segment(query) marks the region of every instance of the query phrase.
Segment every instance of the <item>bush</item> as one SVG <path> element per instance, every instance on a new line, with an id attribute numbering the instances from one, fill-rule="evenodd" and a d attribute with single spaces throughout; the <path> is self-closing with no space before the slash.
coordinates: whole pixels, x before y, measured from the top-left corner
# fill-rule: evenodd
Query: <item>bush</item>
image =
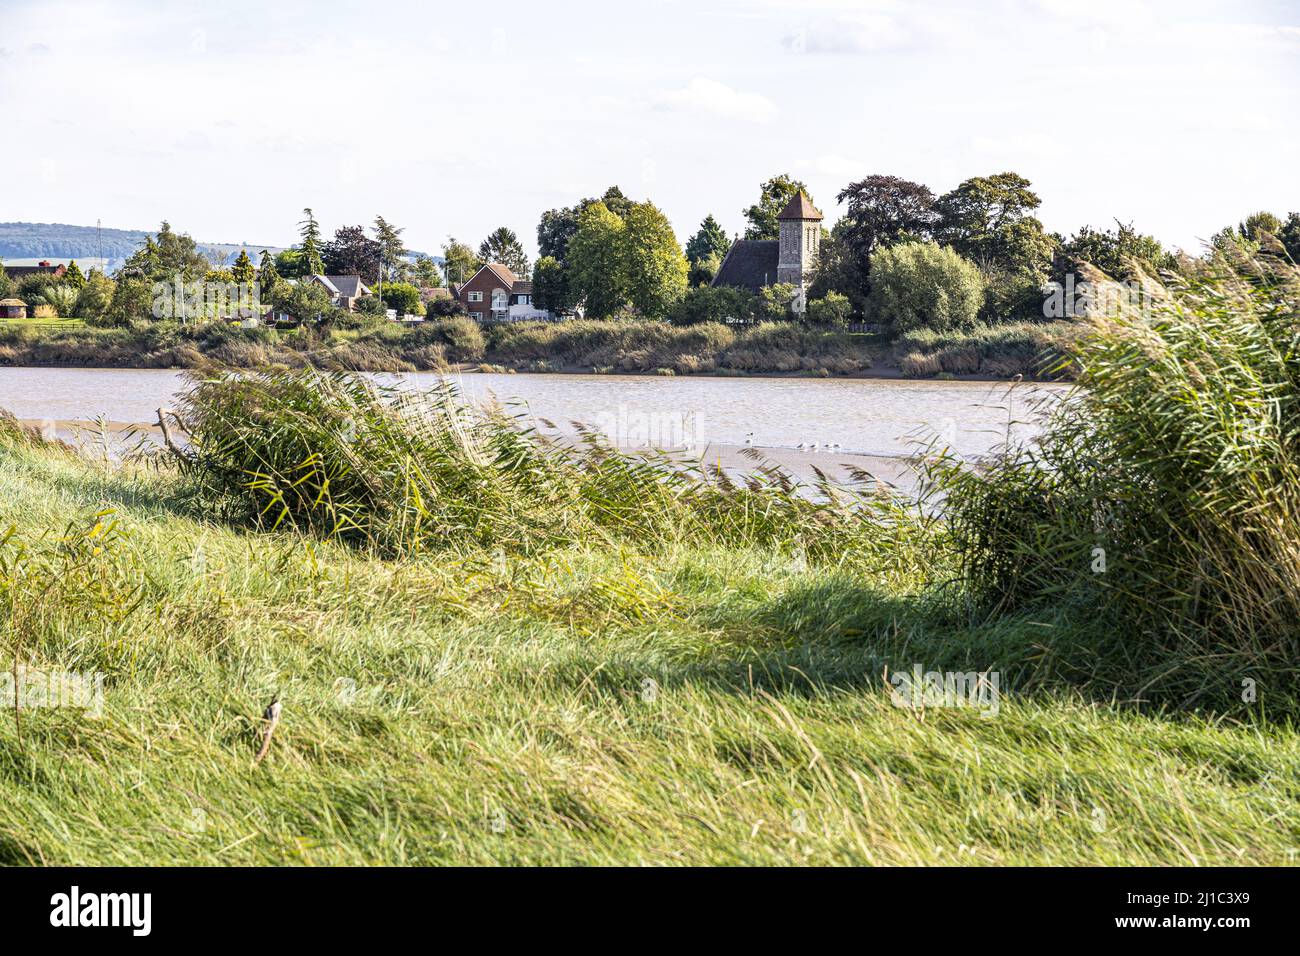
<path id="1" fill-rule="evenodd" d="M 406 314 L 423 314 L 422 300 L 419 289 L 411 283 L 397 282 L 384 284 L 382 291 L 383 302 L 387 308 L 395 310 L 399 315 Z"/>
<path id="2" fill-rule="evenodd" d="M 973 327 L 983 302 L 984 284 L 977 268 L 951 249 L 931 243 L 909 242 L 878 249 L 871 258 L 871 292 L 868 300 L 870 313 L 877 321 L 889 325 L 895 334 L 918 328 L 945 330 Z"/>
<path id="3" fill-rule="evenodd" d="M 941 469 L 951 527 L 970 595 L 979 608 L 1001 613 L 1047 601 L 1078 605 L 1091 616 L 1110 614 L 1131 638 L 1124 650 L 1129 667 L 1153 669 L 1166 681 L 1196 661 L 1214 662 L 1214 684 L 1226 688 L 1224 668 L 1273 663 L 1293 675 L 1300 664 L 1300 479 L 1300 333 L 1293 318 L 1300 313 L 1300 269 L 1278 261 L 1255 261 L 1244 274 L 1223 274 L 1159 294 L 1152 317 L 1132 312 L 1088 319 L 1088 332 L 1070 347 L 1084 388 L 1060 405 L 1037 445 L 1011 450 L 978 471 L 954 465 Z M 1191 697 L 1206 692 L 1205 684 L 1184 688 Z M 1088 281 L 1104 283 L 1106 278 L 1092 271 Z"/>
<path id="4" fill-rule="evenodd" d="M 852 307 L 848 297 L 831 290 L 824 297 L 808 301 L 807 320 L 810 324 L 825 327 L 842 328 L 847 326 L 852 312 Z"/>
<path id="5" fill-rule="evenodd" d="M 752 321 L 758 314 L 762 306 L 753 294 L 743 289 L 729 286 L 703 286 L 689 289 L 670 314 L 670 321 L 676 325 L 692 325 L 705 322 L 720 323 Z"/>

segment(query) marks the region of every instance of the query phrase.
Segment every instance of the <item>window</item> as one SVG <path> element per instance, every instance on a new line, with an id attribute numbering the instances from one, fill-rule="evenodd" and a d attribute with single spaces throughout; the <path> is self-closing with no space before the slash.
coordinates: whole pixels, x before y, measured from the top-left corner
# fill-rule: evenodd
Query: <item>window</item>
<path id="1" fill-rule="evenodd" d="M 500 290 L 495 290 L 492 296 L 492 308 L 499 311 L 508 309 L 509 305 L 509 294 Z"/>
<path id="2" fill-rule="evenodd" d="M 468 292 L 468 302 L 483 302 L 483 292 Z"/>
<path id="3" fill-rule="evenodd" d="M 483 317 L 481 312 L 471 312 L 470 317 L 477 322 L 481 322 Z"/>

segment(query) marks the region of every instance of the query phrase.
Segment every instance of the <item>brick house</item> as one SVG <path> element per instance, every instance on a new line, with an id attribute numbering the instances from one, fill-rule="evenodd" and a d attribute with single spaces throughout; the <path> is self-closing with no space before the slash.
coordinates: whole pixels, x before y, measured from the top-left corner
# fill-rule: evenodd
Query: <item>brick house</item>
<path id="1" fill-rule="evenodd" d="M 547 319 L 551 317 L 548 311 L 535 308 L 532 303 L 533 282 L 517 278 L 510 269 L 499 263 L 489 263 L 481 267 L 467 282 L 451 287 L 452 295 L 477 322 L 518 321 L 528 319 Z"/>
<path id="2" fill-rule="evenodd" d="M 15 281 L 30 275 L 43 274 L 49 275 L 55 279 L 60 279 L 65 275 L 67 268 L 65 264 L 52 265 L 49 260 L 42 260 L 37 265 L 31 266 L 5 266 L 6 273 Z"/>

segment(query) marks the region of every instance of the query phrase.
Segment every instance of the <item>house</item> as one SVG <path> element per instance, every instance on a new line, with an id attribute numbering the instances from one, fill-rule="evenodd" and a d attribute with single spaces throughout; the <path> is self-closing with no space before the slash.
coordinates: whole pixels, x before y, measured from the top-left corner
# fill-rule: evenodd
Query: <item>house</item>
<path id="1" fill-rule="evenodd" d="M 3 267 L 12 280 L 17 281 L 30 275 L 47 274 L 56 279 L 61 279 L 67 271 L 67 266 L 61 263 L 53 266 L 49 260 L 41 260 L 37 265 L 31 266 L 12 265 Z"/>
<path id="2" fill-rule="evenodd" d="M 27 318 L 27 307 L 25 302 L 16 298 L 7 298 L 0 301 L 0 319 L 23 319 Z"/>
<path id="3" fill-rule="evenodd" d="M 765 286 L 788 283 L 795 286 L 797 291 L 791 308 L 797 313 L 805 311 L 807 286 L 815 265 L 820 243 L 822 215 L 801 190 L 778 215 L 779 240 L 736 240 L 722 262 L 712 285 L 741 287 L 756 293 Z"/>
<path id="4" fill-rule="evenodd" d="M 332 275 L 311 274 L 307 280 L 321 286 L 330 294 L 332 303 L 337 307 L 355 311 L 357 300 L 372 294 L 372 290 L 364 284 L 358 275 Z"/>
<path id="5" fill-rule="evenodd" d="M 535 308 L 532 302 L 533 286 L 531 281 L 520 279 L 505 265 L 498 263 L 489 263 L 481 267 L 467 282 L 452 287 L 451 294 L 475 320 L 483 323 L 535 320 L 551 320 L 550 311 Z"/>

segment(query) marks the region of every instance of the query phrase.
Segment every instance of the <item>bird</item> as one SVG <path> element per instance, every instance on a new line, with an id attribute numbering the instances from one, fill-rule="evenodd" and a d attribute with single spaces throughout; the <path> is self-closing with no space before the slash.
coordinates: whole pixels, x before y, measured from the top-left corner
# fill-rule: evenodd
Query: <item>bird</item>
<path id="1" fill-rule="evenodd" d="M 753 432 L 749 432 L 745 440 L 745 446 L 753 446 Z"/>

